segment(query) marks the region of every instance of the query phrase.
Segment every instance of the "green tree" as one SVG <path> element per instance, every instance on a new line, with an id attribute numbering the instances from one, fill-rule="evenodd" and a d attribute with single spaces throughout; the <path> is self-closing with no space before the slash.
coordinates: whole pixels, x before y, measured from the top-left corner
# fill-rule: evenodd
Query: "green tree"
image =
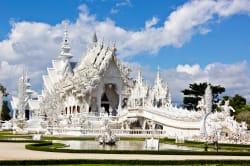
<path id="1" fill-rule="evenodd" d="M 238 110 L 238 113 L 235 117 L 238 122 L 246 122 L 248 125 L 248 129 L 250 129 L 250 104 L 248 104 L 242 107 Z"/>
<path id="2" fill-rule="evenodd" d="M 0 120 L 9 120 L 10 118 L 10 113 L 9 115 L 10 111 L 10 110 L 8 106 L 8 101 L 3 101 L 2 107 L 2 111 L 0 116 Z M 3 96 L 8 96 L 8 94 L 6 89 L 1 83 L 0 85 L 0 90 L 3 94 Z M 2 99 L 0 99 L 1 101 L 2 103 Z"/>
<path id="3" fill-rule="evenodd" d="M 198 102 L 205 93 L 205 90 L 208 85 L 206 82 L 205 83 L 201 83 L 197 84 L 198 83 L 189 84 L 189 89 L 185 89 L 181 91 L 185 96 L 183 99 L 183 101 L 184 107 L 185 107 L 190 110 L 192 109 L 197 110 L 197 106 Z M 218 103 L 217 102 L 219 101 L 219 94 L 225 92 L 225 88 L 220 86 L 221 85 L 215 85 L 217 86 L 210 85 L 212 90 L 213 103 Z M 216 105 L 214 104 L 213 106 L 215 109 Z"/>
<path id="4" fill-rule="evenodd" d="M 250 113 L 250 104 L 247 104 L 245 105 L 238 109 L 240 110 L 237 111 L 242 112 L 249 111 Z M 249 120 L 250 120 L 250 119 L 249 118 Z"/>
<path id="5" fill-rule="evenodd" d="M 3 96 L 8 96 L 8 94 L 6 89 L 0 82 L 0 90 L 3 94 Z"/>
<path id="6" fill-rule="evenodd" d="M 231 98 L 229 103 L 230 103 L 231 106 L 235 109 L 237 113 L 241 111 L 239 110 L 246 105 L 246 99 L 243 97 L 237 94 L 235 96 Z"/>
<path id="7" fill-rule="evenodd" d="M 10 118 L 10 110 L 8 106 L 8 101 L 3 101 L 2 109 L 1 116 L 1 120 L 5 121 L 6 120 L 10 120 L 11 116 Z"/>

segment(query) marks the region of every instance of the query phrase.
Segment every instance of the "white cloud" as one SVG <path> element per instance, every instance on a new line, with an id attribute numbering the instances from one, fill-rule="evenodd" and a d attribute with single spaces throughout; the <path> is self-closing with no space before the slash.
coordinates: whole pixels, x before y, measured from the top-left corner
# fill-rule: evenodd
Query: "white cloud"
<path id="1" fill-rule="evenodd" d="M 233 64 L 227 64 L 215 63 L 209 64 L 203 68 L 205 69 L 200 68 L 193 73 L 191 72 L 187 72 L 195 66 L 185 65 L 177 65 L 181 66 L 181 70 L 185 70 L 184 72 L 180 72 L 180 68 L 177 67 L 176 70 L 172 69 L 166 69 L 162 71 L 162 75 L 167 82 L 169 83 L 170 89 L 173 95 L 174 101 L 181 102 L 183 96 L 180 91 L 188 87 L 189 84 L 196 82 L 196 83 L 207 82 L 207 81 L 214 85 L 220 85 L 226 88 L 226 92 L 221 96 L 227 95 L 234 96 L 235 94 L 239 94 L 245 97 L 250 102 L 250 70 L 248 65 L 246 61 L 237 63 Z"/>
<path id="2" fill-rule="evenodd" d="M 130 0 L 123 0 L 117 3 L 116 4 L 117 7 L 124 6 L 131 6 L 131 4 Z"/>
<path id="3" fill-rule="evenodd" d="M 200 34 L 204 35 L 212 31 L 211 30 L 211 29 L 205 27 L 201 27 L 203 28 L 200 28 L 199 32 L 200 30 Z"/>
<path id="4" fill-rule="evenodd" d="M 83 4 L 78 7 L 78 9 L 79 9 L 81 13 L 88 13 L 89 11 L 87 5 Z"/>
<path id="5" fill-rule="evenodd" d="M 183 65 L 179 65 L 176 67 L 176 71 L 178 72 L 182 72 L 187 73 L 193 75 L 194 75 L 200 72 L 200 65 L 196 64 L 192 66 L 191 66 L 187 64 Z"/>
<path id="6" fill-rule="evenodd" d="M 111 14 L 115 14 L 119 12 L 119 10 L 114 8 L 113 7 L 110 11 Z"/>
<path id="7" fill-rule="evenodd" d="M 185 3 L 174 10 L 165 20 L 164 25 L 157 27 L 152 26 L 158 23 L 158 19 L 154 17 L 150 20 L 145 22 L 145 27 L 136 31 L 127 30 L 116 25 L 114 21 L 110 19 L 101 20 L 97 20 L 95 16 L 89 14 L 87 5 L 83 5 L 79 6 L 79 15 L 75 22 L 69 22 L 68 27 L 71 48 L 74 56 L 74 60 L 79 60 L 91 41 L 93 32 L 96 31 L 100 41 L 103 36 L 105 41 L 109 42 L 116 41 L 119 57 L 123 57 L 134 56 L 139 53 L 144 52 L 153 54 L 158 52 L 160 48 L 171 45 L 172 46 L 180 47 L 188 41 L 196 34 L 205 34 L 211 31 L 209 27 L 210 22 L 216 21 L 218 17 L 221 19 L 236 14 L 250 14 L 250 2 L 246 0 L 234 0 L 223 1 L 207 0 L 201 1 L 196 0 Z M 65 20 L 53 26 L 45 23 L 37 22 L 29 22 L 25 21 L 19 22 L 12 22 L 12 28 L 7 39 L 0 41 L 0 48 L 1 52 L 0 57 L 1 61 L 1 66 L 5 65 L 6 67 L 15 69 L 24 66 L 36 81 L 34 81 L 34 87 L 41 89 L 42 85 L 41 78 L 41 73 L 46 72 L 46 67 L 51 66 L 51 60 L 58 57 L 60 50 L 60 45 L 62 40 Z M 191 78 L 194 80 L 203 80 L 208 74 L 213 72 L 215 68 L 212 65 L 201 71 L 195 66 L 190 66 L 190 68 L 183 66 L 179 66 L 179 71 L 185 69 L 185 73 L 181 73 L 174 70 L 166 70 L 169 75 L 166 79 L 173 77 L 172 80 L 183 79 L 183 85 Z M 8 89 L 13 89 L 18 87 L 14 83 L 17 76 L 21 73 L 16 71 L 16 74 L 11 74 L 7 78 L 6 69 L 1 67 L 0 73 L 2 74 L 0 81 L 5 83 Z M 222 81 L 226 82 L 228 87 L 235 87 L 237 79 L 231 81 L 229 80 L 241 75 L 240 74 L 233 77 L 227 77 L 227 81 L 221 77 Z M 116 6 L 131 5 L 130 1 L 123 1 Z M 245 87 L 238 84 L 238 88 Z M 228 84 L 233 81 L 235 84 Z M 194 74 L 190 78 L 190 73 Z M 240 80 L 244 78 L 249 79 L 242 76 Z M 12 83 L 8 84 L 9 80 Z"/>
<path id="8" fill-rule="evenodd" d="M 145 22 L 145 27 L 146 29 L 150 28 L 158 23 L 159 19 L 157 17 L 153 17 L 152 19 Z"/>
<path id="9" fill-rule="evenodd" d="M 211 20 L 216 19 L 215 14 L 222 18 L 227 17 L 233 14 L 241 13 L 245 13 L 249 14 L 250 6 L 248 1 L 242 1 L 242 3 L 246 5 L 241 5 L 236 1 L 217 1 L 209 0 L 199 1 L 195 0 L 195 1 L 188 2 L 181 6 L 180 6 L 167 17 L 163 26 L 156 28 L 152 26 L 158 23 L 158 18 L 152 16 L 152 19 L 145 22 L 145 29 L 141 29 L 137 31 L 130 31 L 116 25 L 113 20 L 108 19 L 101 21 L 97 20 L 94 15 L 90 15 L 88 12 L 88 7 L 84 4 L 79 7 L 80 12 L 76 22 L 71 22 L 69 25 L 69 33 L 72 47 L 72 51 L 76 57 L 82 54 L 91 40 L 91 35 L 95 29 L 98 35 L 101 35 L 107 41 L 117 41 L 118 53 L 120 57 L 134 56 L 135 55 L 142 52 L 157 53 L 160 48 L 170 45 L 180 47 L 186 42 L 190 40 L 193 35 L 198 34 L 206 34 L 212 30 L 208 27 Z M 5 51 L 1 57 L 5 60 L 17 60 L 19 61 L 26 56 L 34 56 L 39 55 L 39 57 L 48 55 L 47 53 L 56 54 L 62 37 L 62 33 L 64 26 L 63 21 L 55 26 L 54 27 L 44 23 L 32 22 L 16 22 L 12 23 L 13 26 L 8 39 L 0 42 L 0 49 Z M 130 1 L 124 1 L 127 3 Z"/>
<path id="10" fill-rule="evenodd" d="M 216 7 L 215 5 L 215 9 L 219 16 L 223 17 L 227 17 L 236 14 L 249 14 L 250 12 L 250 1 L 248 0 L 224 0 L 222 1 L 218 1 Z"/>
<path id="11" fill-rule="evenodd" d="M 23 72 L 24 66 L 25 65 L 12 65 L 5 61 L 0 61 L 0 82 L 3 86 L 7 88 L 8 93 L 13 94 L 17 94 L 18 79 Z"/>

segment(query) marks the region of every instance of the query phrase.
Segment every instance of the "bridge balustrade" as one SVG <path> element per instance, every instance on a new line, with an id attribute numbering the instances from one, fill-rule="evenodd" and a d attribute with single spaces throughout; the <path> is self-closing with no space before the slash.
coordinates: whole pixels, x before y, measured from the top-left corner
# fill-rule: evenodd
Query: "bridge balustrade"
<path id="1" fill-rule="evenodd" d="M 162 130 L 151 130 L 133 129 L 111 129 L 112 133 L 115 135 L 122 137 L 162 137 L 164 136 L 166 132 Z M 67 135 L 86 136 L 96 136 L 101 135 L 106 131 L 103 129 L 90 129 L 72 128 L 48 128 L 49 132 L 53 135 Z"/>

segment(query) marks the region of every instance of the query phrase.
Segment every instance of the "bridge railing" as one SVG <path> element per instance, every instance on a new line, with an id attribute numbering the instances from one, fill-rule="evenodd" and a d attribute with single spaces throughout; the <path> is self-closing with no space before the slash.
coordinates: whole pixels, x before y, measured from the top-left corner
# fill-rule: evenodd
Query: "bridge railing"
<path id="1" fill-rule="evenodd" d="M 51 134 L 52 135 L 58 135 L 83 136 L 97 136 L 102 135 L 105 131 L 105 129 L 89 129 L 71 128 L 54 128 L 50 127 L 52 128 L 48 128 L 48 130 Z M 122 137 L 162 137 L 164 136 L 166 131 L 160 130 L 151 130 L 133 129 L 111 129 L 112 133 L 115 135 Z"/>

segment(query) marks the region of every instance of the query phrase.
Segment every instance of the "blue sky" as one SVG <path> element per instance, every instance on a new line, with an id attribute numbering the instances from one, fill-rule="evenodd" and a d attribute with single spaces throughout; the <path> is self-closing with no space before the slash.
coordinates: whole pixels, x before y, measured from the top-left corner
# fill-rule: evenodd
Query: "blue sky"
<path id="1" fill-rule="evenodd" d="M 153 82 L 157 66 L 161 67 L 163 79 L 168 82 L 175 101 L 180 102 L 182 97 L 179 91 L 187 87 L 189 83 L 207 81 L 224 86 L 227 90 L 226 94 L 233 95 L 238 93 L 250 100 L 250 79 L 249 72 L 250 50 L 250 0 L 227 0 L 223 1 L 207 0 L 200 1 L 168 0 L 98 0 L 21 0 L 1 0 L 0 5 L 0 83 L 4 84 L 10 92 L 16 93 L 18 76 L 22 73 L 23 68 L 29 72 L 34 89 L 40 92 L 42 88 L 42 74 L 46 74 L 46 67 L 51 66 L 51 60 L 58 57 L 66 19 L 68 22 L 68 27 L 74 61 L 79 60 L 86 50 L 93 32 L 96 31 L 101 41 L 102 37 L 108 44 L 116 40 L 118 51 L 118 57 L 136 70 L 141 69 L 145 77 Z"/>

